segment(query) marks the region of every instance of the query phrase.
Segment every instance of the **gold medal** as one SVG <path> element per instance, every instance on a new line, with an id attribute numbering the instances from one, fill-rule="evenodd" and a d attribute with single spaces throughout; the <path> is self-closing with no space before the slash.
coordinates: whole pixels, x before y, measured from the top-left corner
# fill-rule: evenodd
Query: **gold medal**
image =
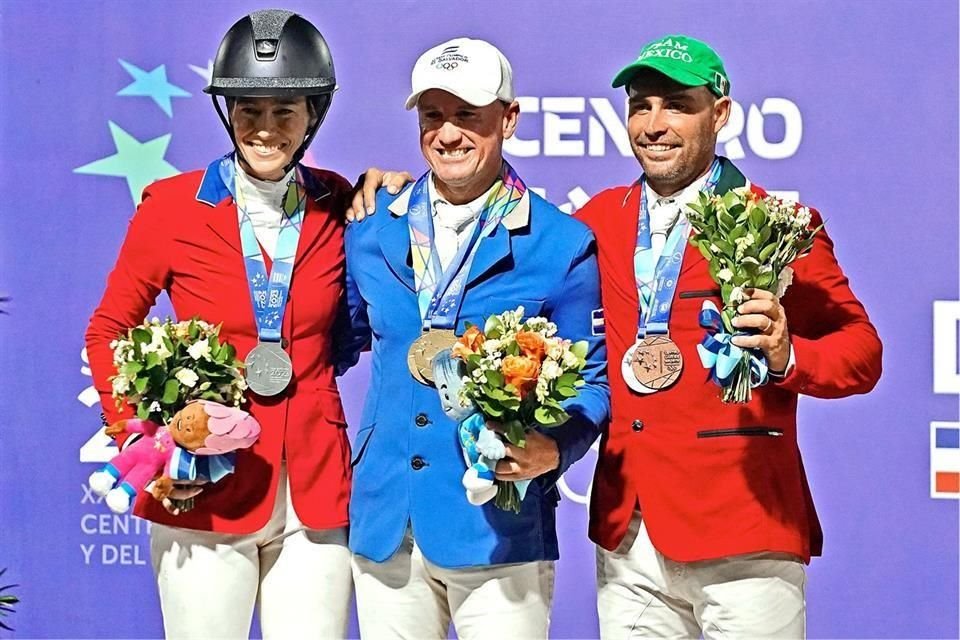
<path id="1" fill-rule="evenodd" d="M 419 382 L 428 386 L 433 386 L 433 372 L 432 361 L 435 355 L 441 351 L 450 348 L 456 343 L 457 337 L 453 330 L 441 329 L 442 330 L 432 329 L 421 334 L 412 344 L 408 352 L 408 367 L 412 376 Z"/>

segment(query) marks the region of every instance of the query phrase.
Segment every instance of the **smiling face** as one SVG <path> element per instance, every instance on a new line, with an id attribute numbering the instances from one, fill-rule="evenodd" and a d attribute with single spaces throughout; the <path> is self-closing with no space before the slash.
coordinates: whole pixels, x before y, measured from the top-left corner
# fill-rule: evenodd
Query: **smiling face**
<path id="1" fill-rule="evenodd" d="M 169 431 L 175 442 L 182 447 L 190 451 L 194 451 L 204 446 L 206 439 L 210 434 L 208 426 L 208 416 L 201 402 L 193 402 L 174 415 L 169 426 Z"/>
<path id="2" fill-rule="evenodd" d="M 516 128 L 519 115 L 519 104 L 497 101 L 482 107 L 476 107 L 443 90 L 432 89 L 421 94 L 417 104 L 419 118 L 421 151 L 434 174 L 437 190 L 452 204 L 467 203 L 483 194 L 495 181 L 501 169 L 503 140 L 512 136 Z"/>
<path id="3" fill-rule="evenodd" d="M 707 171 L 714 157 L 717 135 L 729 118 L 731 101 L 729 97 L 718 98 L 705 87 L 691 87 L 679 84 L 656 71 L 638 73 L 629 86 L 629 113 L 627 126 L 633 151 L 641 165 L 652 188 L 661 195 L 670 195 L 688 186 Z"/>
<path id="4" fill-rule="evenodd" d="M 315 118 L 305 98 L 301 96 L 290 98 L 260 97 L 241 97 L 234 102 L 230 111 L 230 119 L 237 146 L 241 153 L 241 165 L 251 176 L 263 180 L 280 180 L 285 174 L 284 168 L 292 161 L 293 156 L 304 140 L 307 131 Z"/>

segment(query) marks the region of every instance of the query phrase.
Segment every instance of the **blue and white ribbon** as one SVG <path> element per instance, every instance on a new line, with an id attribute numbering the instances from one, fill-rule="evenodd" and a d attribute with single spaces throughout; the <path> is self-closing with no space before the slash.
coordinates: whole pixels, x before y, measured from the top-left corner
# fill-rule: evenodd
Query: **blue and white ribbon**
<path id="1" fill-rule="evenodd" d="M 176 481 L 188 481 L 205 480 L 211 482 L 217 482 L 234 471 L 236 454 L 232 452 L 223 454 L 205 455 L 196 455 L 178 446 L 174 450 L 168 468 L 170 477 Z"/>
<path id="2" fill-rule="evenodd" d="M 699 316 L 699 324 L 708 331 L 697 348 L 702 365 L 711 372 L 711 378 L 718 386 L 728 386 L 735 371 L 744 357 L 750 357 L 750 387 L 755 388 L 766 383 L 768 376 L 768 367 L 765 357 L 759 349 L 744 349 L 732 343 L 733 335 L 747 335 L 742 333 L 730 334 L 725 332 L 722 317 L 713 301 L 704 301 Z"/>

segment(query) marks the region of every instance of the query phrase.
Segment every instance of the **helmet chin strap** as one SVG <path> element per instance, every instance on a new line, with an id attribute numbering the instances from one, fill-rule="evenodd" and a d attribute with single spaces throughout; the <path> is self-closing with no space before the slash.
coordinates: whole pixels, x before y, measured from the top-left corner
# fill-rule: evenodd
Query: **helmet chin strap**
<path id="1" fill-rule="evenodd" d="M 212 95 L 211 97 L 217 113 L 227 132 L 233 146 L 238 159 L 243 159 L 243 156 L 238 146 L 229 120 L 221 108 L 217 95 Z"/>
<path id="2" fill-rule="evenodd" d="M 303 142 L 294 154 L 290 162 L 284 168 L 284 175 L 288 172 L 300 162 L 314 138 L 327 113 L 332 100 L 332 95 L 328 94 L 319 94 L 321 95 L 309 96 L 306 99 L 313 105 L 316 117 L 316 121 L 307 131 Z"/>
<path id="3" fill-rule="evenodd" d="M 330 107 L 332 95 L 328 94 L 322 94 L 313 96 L 307 96 L 307 100 L 313 105 L 316 117 L 315 123 L 309 127 L 302 143 L 292 157 L 291 161 L 282 169 L 285 175 L 298 164 L 305 154 L 309 146 L 312 142 Z M 238 158 L 245 159 L 236 141 L 229 118 L 225 114 L 219 102 L 217 94 L 211 97 L 217 113 L 227 132 Z"/>

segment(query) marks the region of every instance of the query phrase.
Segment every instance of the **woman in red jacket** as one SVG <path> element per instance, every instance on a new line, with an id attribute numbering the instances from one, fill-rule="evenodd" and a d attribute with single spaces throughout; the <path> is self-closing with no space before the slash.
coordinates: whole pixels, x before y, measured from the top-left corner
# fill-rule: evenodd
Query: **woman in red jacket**
<path id="1" fill-rule="evenodd" d="M 161 504 L 145 493 L 137 502 L 135 514 L 151 520 L 151 555 L 158 582 L 166 634 L 171 637 L 248 637 L 254 606 L 259 605 L 263 637 L 345 637 L 351 582 L 346 536 L 350 467 L 344 416 L 334 377 L 333 343 L 344 274 L 342 197 L 350 184 L 336 174 L 298 164 L 325 115 L 337 84 L 327 43 L 312 24 L 294 13 L 273 10 L 255 12 L 236 23 L 223 38 L 207 88 L 234 144 L 234 151 L 201 170 L 160 181 L 146 188 L 85 339 L 107 422 L 125 417 L 111 399 L 112 339 L 143 319 L 162 290 L 167 292 L 178 319 L 197 317 L 222 326 L 221 335 L 247 360 L 248 408 L 262 426 L 261 438 L 251 449 L 238 452 L 235 473 L 216 484 L 178 490 L 175 501 Z M 270 375 L 257 376 L 264 361 L 271 361 Z M 288 192 L 299 205 L 282 207 Z M 226 115 L 217 97 L 225 98 Z"/>

